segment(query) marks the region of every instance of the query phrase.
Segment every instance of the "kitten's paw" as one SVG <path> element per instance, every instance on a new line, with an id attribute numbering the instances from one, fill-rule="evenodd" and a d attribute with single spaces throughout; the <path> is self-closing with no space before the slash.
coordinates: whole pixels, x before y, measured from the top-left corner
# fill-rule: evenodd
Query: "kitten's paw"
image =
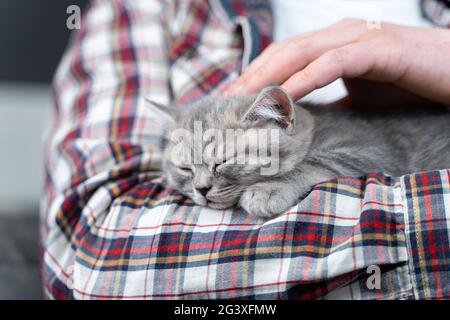
<path id="1" fill-rule="evenodd" d="M 272 218 L 284 212 L 295 204 L 296 198 L 291 195 L 282 192 L 278 189 L 251 189 L 245 191 L 241 196 L 239 204 L 246 212 L 252 215 L 265 218 Z"/>

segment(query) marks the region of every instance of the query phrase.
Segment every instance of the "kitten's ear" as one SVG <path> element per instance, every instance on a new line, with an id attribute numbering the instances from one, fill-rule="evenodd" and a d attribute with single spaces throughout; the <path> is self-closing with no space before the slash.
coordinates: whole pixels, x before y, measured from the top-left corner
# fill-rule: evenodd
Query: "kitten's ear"
<path id="1" fill-rule="evenodd" d="M 176 121 L 176 112 L 177 108 L 169 108 L 169 107 L 154 101 L 146 97 L 145 100 L 149 106 L 153 108 L 168 120 L 169 120 L 171 125 L 174 125 Z"/>
<path id="2" fill-rule="evenodd" d="M 295 124 L 295 117 L 294 104 L 286 91 L 281 86 L 272 86 L 263 89 L 257 97 L 254 103 L 244 115 L 243 120 L 249 122 L 254 122 L 263 120 L 268 121 L 274 121 L 283 128 L 288 129 L 292 129 Z"/>

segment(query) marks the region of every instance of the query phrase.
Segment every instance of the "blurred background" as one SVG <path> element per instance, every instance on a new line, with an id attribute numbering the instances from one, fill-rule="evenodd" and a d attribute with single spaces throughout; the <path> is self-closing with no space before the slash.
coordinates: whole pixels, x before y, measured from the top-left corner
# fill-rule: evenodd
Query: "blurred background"
<path id="1" fill-rule="evenodd" d="M 49 122 L 50 110 L 52 102 L 51 91 L 51 82 L 54 72 L 63 53 L 71 32 L 66 26 L 66 21 L 69 16 L 66 12 L 69 5 L 77 5 L 84 8 L 88 0 L 0 0 L 0 169 L 0 299 L 38 299 L 42 298 L 39 269 L 39 228 L 38 224 L 39 212 L 39 203 L 43 182 L 43 157 L 42 148 L 44 131 Z"/>

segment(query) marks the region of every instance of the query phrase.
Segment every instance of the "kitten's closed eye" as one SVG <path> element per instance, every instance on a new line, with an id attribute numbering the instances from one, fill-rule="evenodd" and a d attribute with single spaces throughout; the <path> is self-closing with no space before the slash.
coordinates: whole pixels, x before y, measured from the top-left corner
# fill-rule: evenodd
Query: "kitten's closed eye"
<path id="1" fill-rule="evenodd" d="M 216 176 L 226 175 L 232 170 L 237 168 L 235 167 L 238 163 L 238 160 L 235 156 L 231 158 L 218 163 L 215 163 L 212 168 L 212 173 Z"/>
<path id="2" fill-rule="evenodd" d="M 192 176 L 193 174 L 192 169 L 188 167 L 176 167 L 178 172 L 183 175 L 188 176 Z"/>
<path id="3" fill-rule="evenodd" d="M 210 167 L 211 172 L 215 175 L 217 175 L 221 174 L 221 168 L 224 166 L 222 165 L 226 162 L 222 161 L 218 160 L 218 161 L 212 163 Z"/>

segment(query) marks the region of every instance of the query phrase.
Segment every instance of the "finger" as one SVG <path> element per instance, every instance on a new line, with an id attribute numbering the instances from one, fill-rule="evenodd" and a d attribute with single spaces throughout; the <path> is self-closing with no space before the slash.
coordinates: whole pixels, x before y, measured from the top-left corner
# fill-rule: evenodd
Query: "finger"
<path id="1" fill-rule="evenodd" d="M 245 69 L 244 73 L 250 73 L 250 74 L 262 66 L 277 52 L 284 47 L 290 42 L 296 41 L 301 43 L 306 42 L 313 36 L 316 36 L 334 29 L 335 31 L 340 30 L 347 27 L 352 25 L 355 26 L 362 21 L 355 19 L 346 19 L 328 26 L 322 29 L 305 32 L 298 36 L 278 42 L 275 42 L 270 45 L 254 60 Z"/>
<path id="2" fill-rule="evenodd" d="M 357 23 L 352 21 L 341 24 L 336 24 L 327 28 L 314 32 L 305 37 L 298 37 L 294 40 L 290 40 L 265 54 L 246 70 L 227 90 L 227 94 L 248 94 L 257 92 L 264 87 L 273 83 L 282 83 L 288 79 L 294 73 L 302 69 L 312 61 L 327 51 L 356 41 L 365 30 Z"/>
<path id="3" fill-rule="evenodd" d="M 242 86 L 242 84 L 248 82 L 247 78 L 251 78 L 251 76 L 256 72 L 262 72 L 266 65 L 268 61 L 272 60 L 273 55 L 278 51 L 283 49 L 286 44 L 285 42 L 277 42 L 270 45 L 256 58 L 246 67 L 240 77 L 227 86 L 223 93 L 224 95 L 235 94 L 245 94 L 245 92 L 240 90 Z"/>
<path id="4" fill-rule="evenodd" d="M 325 36 L 332 30 L 336 32 L 350 26 L 355 26 L 362 21 L 355 19 L 345 19 L 320 30 L 316 30 L 304 33 L 299 36 L 279 42 L 273 43 L 256 58 L 244 71 L 240 78 L 239 78 L 229 85 L 225 91 L 227 93 L 233 93 L 238 92 L 238 88 L 242 86 L 242 82 L 247 82 L 246 78 L 250 78 L 254 73 L 263 73 L 262 71 L 270 61 L 274 61 L 273 56 L 281 51 L 279 50 L 288 49 L 286 46 L 293 42 L 302 43 L 306 46 L 309 43 L 318 43 L 314 39 L 308 40 L 314 36 L 317 37 Z"/>
<path id="5" fill-rule="evenodd" d="M 382 53 L 379 48 L 381 47 L 373 42 L 363 41 L 328 51 L 311 63 L 305 68 L 292 76 L 282 85 L 294 100 L 298 100 L 316 89 L 321 88 L 331 83 L 340 78 L 347 78 L 364 77 L 370 74 L 376 66 L 377 58 Z"/>
<path id="6" fill-rule="evenodd" d="M 273 43 L 266 49 L 255 59 L 244 69 L 244 74 L 252 74 L 256 70 L 265 65 L 271 58 L 275 54 L 282 49 L 286 47 L 290 41 L 294 41 L 293 37 L 292 39 L 288 39 L 283 41 Z M 313 35 L 318 33 L 320 31 L 313 31 L 304 33 L 296 37 L 295 41 L 304 41 Z"/>
<path id="7" fill-rule="evenodd" d="M 241 76 L 248 74 L 252 74 L 256 69 L 265 64 L 266 61 L 272 56 L 274 52 L 281 49 L 284 44 L 283 42 L 277 42 L 271 44 L 256 58 L 245 68 L 243 73 Z M 238 85 L 238 81 L 234 80 L 234 81 L 227 85 L 225 87 L 222 93 L 224 95 L 232 94 L 236 89 Z"/>
<path id="8" fill-rule="evenodd" d="M 234 94 L 238 93 L 238 89 L 241 85 L 242 81 L 246 81 L 245 78 L 249 77 L 256 72 L 261 72 L 257 69 L 263 69 L 269 60 L 270 62 L 273 56 L 279 51 L 283 49 L 292 39 L 278 42 L 274 42 L 271 44 L 244 69 L 243 72 L 239 78 L 228 85 L 223 92 L 225 95 L 230 94 Z M 313 31 L 305 33 L 300 36 L 296 37 L 306 39 L 310 36 L 318 32 L 319 31 Z M 300 39 L 295 40 L 300 42 Z"/>

